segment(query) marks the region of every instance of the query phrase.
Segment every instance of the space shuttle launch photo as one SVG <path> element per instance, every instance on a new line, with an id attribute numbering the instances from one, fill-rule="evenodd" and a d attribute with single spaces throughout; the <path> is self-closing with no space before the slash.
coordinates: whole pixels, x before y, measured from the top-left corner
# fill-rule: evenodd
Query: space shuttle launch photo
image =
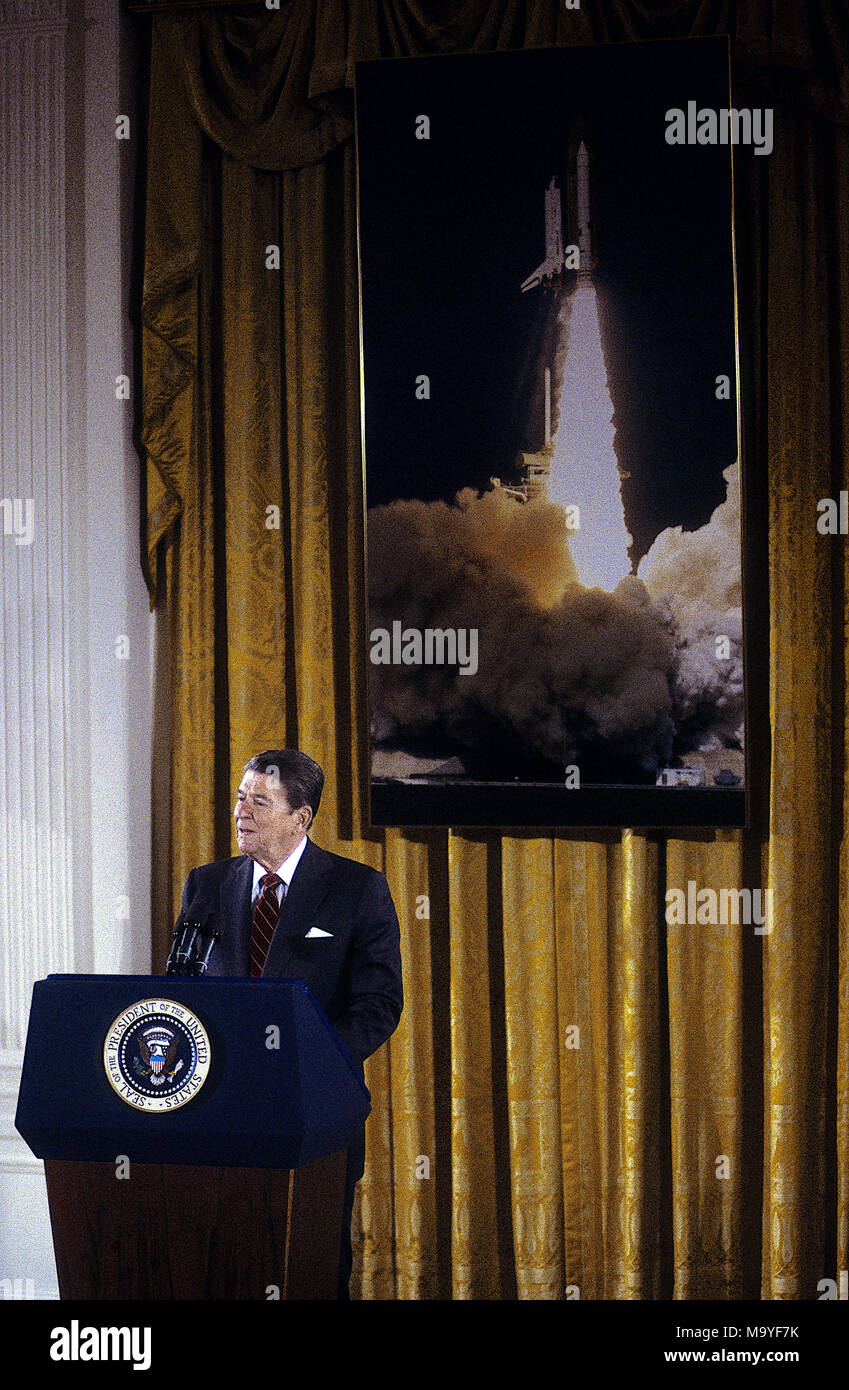
<path id="1" fill-rule="evenodd" d="M 585 120 L 575 120 L 566 150 L 564 175 L 553 174 L 545 193 L 546 258 L 521 284 L 522 293 L 540 288 L 555 292 L 558 304 L 553 364 L 545 365 L 545 446 L 540 453 L 522 454 L 519 483 L 510 490 L 513 497 L 543 497 L 561 503 L 569 520 L 578 522 L 568 540 L 577 579 L 610 592 L 632 571 L 629 549 L 633 540 L 625 525 L 621 483 L 631 475 L 618 460 L 614 444 L 613 413 L 593 279 L 595 263 L 589 134 Z M 560 421 L 569 422 L 569 429 L 556 429 Z M 552 374 L 557 373 L 552 403 Z M 501 479 L 492 479 L 494 487 L 502 487 Z"/>
<path id="2" fill-rule="evenodd" d="M 405 632 L 407 655 L 373 658 L 369 671 L 372 822 L 379 825 L 740 825 L 746 816 L 739 453 L 730 162 L 728 149 L 681 151 L 665 143 L 663 113 L 686 76 L 704 105 L 728 103 L 724 41 L 515 52 L 489 65 L 484 55 L 356 65 L 367 577 L 370 633 Z M 475 673 L 415 655 L 473 632 L 478 655 Z"/>

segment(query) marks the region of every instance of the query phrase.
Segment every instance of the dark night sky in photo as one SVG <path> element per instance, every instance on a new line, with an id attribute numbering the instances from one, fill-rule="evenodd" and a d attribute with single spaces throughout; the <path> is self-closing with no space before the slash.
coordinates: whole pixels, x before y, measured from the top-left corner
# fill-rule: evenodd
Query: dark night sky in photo
<path id="1" fill-rule="evenodd" d="M 517 451 L 541 448 L 543 425 L 540 395 L 546 325 L 556 307 L 556 292 L 538 288 L 522 295 L 518 285 L 544 258 L 543 193 L 553 173 L 566 174 L 569 135 L 575 119 L 585 119 L 590 143 L 597 290 L 620 465 L 632 474 L 622 487 L 627 523 L 636 540 L 631 559 L 638 560 L 658 532 L 671 524 L 696 529 L 726 495 L 721 471 L 737 457 L 734 349 L 730 153 L 726 146 L 667 146 L 665 112 L 691 101 L 717 110 L 730 105 L 726 40 L 713 40 L 359 63 L 357 90 L 368 506 L 411 497 L 450 500 L 463 485 L 486 490 L 491 474 L 514 479 Z M 422 372 L 431 376 L 431 400 L 416 401 L 413 381 Z M 732 377 L 731 401 L 716 401 L 715 378 L 722 372 Z M 414 139 L 415 118 L 424 113 L 432 120 L 430 141 Z M 753 149 L 739 149 L 734 158 L 756 159 Z"/>

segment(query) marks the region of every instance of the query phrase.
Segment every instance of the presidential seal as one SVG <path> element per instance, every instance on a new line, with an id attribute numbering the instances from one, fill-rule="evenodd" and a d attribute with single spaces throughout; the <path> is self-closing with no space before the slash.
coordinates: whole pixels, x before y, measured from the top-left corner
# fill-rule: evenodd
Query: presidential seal
<path id="1" fill-rule="evenodd" d="M 186 1006 L 174 1000 L 156 998 L 137 1002 L 126 1009 L 116 1018 L 108 1031 L 104 1045 L 104 1067 L 111 1085 L 123 1101 L 137 1109 L 156 1112 L 171 1111 L 191 1101 L 203 1085 L 209 1071 L 211 1054 L 209 1037 L 202 1023 Z"/>

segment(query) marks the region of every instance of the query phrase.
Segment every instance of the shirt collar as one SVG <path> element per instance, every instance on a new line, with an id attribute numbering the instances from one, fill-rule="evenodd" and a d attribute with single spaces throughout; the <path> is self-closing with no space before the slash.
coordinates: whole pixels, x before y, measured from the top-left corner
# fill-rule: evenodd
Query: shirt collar
<path id="1" fill-rule="evenodd" d="M 288 892 L 295 870 L 306 848 L 309 838 L 305 836 L 299 844 L 279 867 L 274 871 L 283 881 Z M 260 879 L 268 872 L 259 862 L 254 861 L 252 896 L 256 897 L 260 891 L 259 886 Z"/>

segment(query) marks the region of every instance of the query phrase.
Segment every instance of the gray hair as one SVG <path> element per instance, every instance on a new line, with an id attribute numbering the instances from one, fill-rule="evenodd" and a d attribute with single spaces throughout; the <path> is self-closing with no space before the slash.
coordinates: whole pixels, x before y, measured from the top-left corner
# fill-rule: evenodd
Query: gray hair
<path id="1" fill-rule="evenodd" d="M 271 777 L 274 783 L 285 793 L 290 809 L 294 811 L 305 805 L 310 806 L 313 819 L 318 811 L 324 783 L 324 775 L 320 766 L 305 753 L 292 749 L 266 750 L 251 758 L 244 768 L 245 773 L 251 771 Z"/>

